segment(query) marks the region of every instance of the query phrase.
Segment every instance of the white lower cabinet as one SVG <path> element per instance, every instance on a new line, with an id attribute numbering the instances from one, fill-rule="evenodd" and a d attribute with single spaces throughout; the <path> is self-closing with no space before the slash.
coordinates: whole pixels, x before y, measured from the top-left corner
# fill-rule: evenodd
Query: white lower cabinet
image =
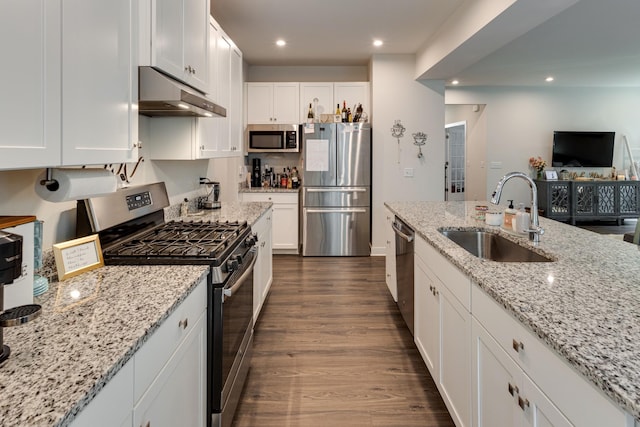
<path id="1" fill-rule="evenodd" d="M 474 405 L 479 426 L 496 425 L 492 423 L 481 424 L 485 411 L 494 412 L 500 409 L 495 405 L 484 403 L 493 399 L 493 391 L 485 391 L 483 387 L 489 387 L 489 381 L 494 382 L 496 363 L 499 363 L 515 377 L 520 374 L 523 379 L 518 394 L 528 404 L 520 410 L 518 397 L 515 397 L 516 407 L 526 419 L 519 425 L 544 426 L 623 426 L 628 425 L 624 411 L 578 373 L 565 361 L 558 356 L 514 318 L 479 287 L 473 285 L 472 293 L 474 325 L 473 338 L 475 392 Z M 504 388 L 505 384 L 494 387 Z M 483 385 L 482 377 L 486 378 Z M 496 360 L 490 363 L 491 358 Z"/>
<path id="2" fill-rule="evenodd" d="M 270 208 L 256 222 L 252 227 L 252 231 L 257 235 L 258 241 L 258 250 L 256 263 L 254 269 L 254 300 L 253 304 L 254 316 L 254 324 L 257 322 L 261 309 L 268 294 L 272 281 L 272 218 L 273 214 Z"/>
<path id="3" fill-rule="evenodd" d="M 202 427 L 206 426 L 206 322 L 206 314 L 202 313 L 191 331 L 172 356 L 149 388 L 135 406 L 133 416 L 134 426 L 172 427 L 181 425 L 185 426 Z"/>
<path id="4" fill-rule="evenodd" d="M 71 423 L 71 427 L 114 427 L 179 426 L 206 427 L 206 356 L 206 311 L 207 289 L 205 278 L 169 317 L 165 320 L 136 353 L 116 374 Z"/>
<path id="5" fill-rule="evenodd" d="M 289 254 L 297 254 L 299 245 L 299 232 L 298 225 L 299 221 L 298 200 L 299 196 L 297 192 L 278 193 L 273 192 L 267 193 L 240 193 L 241 201 L 246 202 L 269 202 L 273 203 L 273 214 L 272 231 L 273 235 L 272 246 L 274 253 Z"/>
<path id="6" fill-rule="evenodd" d="M 473 347 L 473 368 L 474 376 L 473 381 L 474 399 L 473 403 L 474 415 L 474 426 L 479 427 L 507 426 L 556 427 L 573 426 L 560 411 L 540 390 L 496 342 L 482 326 L 474 318 L 472 327 Z"/>
<path id="7" fill-rule="evenodd" d="M 421 238 L 417 236 L 415 245 L 416 251 L 414 270 L 415 297 L 414 302 L 414 337 L 416 344 L 453 419 L 457 426 L 471 426 L 471 353 L 470 349 L 471 317 L 468 306 L 470 287 L 470 280 L 460 273 L 449 268 L 450 264 L 425 243 Z M 463 303 L 450 291 L 450 287 L 458 289 L 466 287 L 467 297 Z"/>
<path id="8" fill-rule="evenodd" d="M 386 208 L 385 210 L 386 219 L 385 226 L 385 236 L 386 240 L 385 251 L 385 262 L 386 284 L 395 302 L 397 302 L 397 284 L 395 255 L 395 234 L 392 225 L 396 216 Z"/>
<path id="9" fill-rule="evenodd" d="M 556 427 L 574 426 L 587 427 L 607 426 L 630 427 L 634 425 L 632 418 L 526 328 L 420 236 L 416 236 L 414 273 L 415 283 L 415 312 L 414 337 L 416 345 L 437 386 L 456 426 L 493 427 L 499 426 Z"/>

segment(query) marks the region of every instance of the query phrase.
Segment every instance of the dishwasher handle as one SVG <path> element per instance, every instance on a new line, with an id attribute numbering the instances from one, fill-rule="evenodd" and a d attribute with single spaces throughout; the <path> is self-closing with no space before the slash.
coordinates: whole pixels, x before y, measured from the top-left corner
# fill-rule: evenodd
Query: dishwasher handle
<path id="1" fill-rule="evenodd" d="M 414 240 L 414 235 L 412 234 L 410 235 L 403 232 L 398 226 L 396 222 L 392 222 L 392 227 L 395 233 L 410 243 Z"/>

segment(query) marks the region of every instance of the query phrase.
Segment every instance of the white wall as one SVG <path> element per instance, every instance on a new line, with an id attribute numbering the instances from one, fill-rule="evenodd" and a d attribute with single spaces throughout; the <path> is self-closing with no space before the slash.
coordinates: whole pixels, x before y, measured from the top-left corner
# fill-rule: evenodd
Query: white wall
<path id="1" fill-rule="evenodd" d="M 419 82 L 414 80 L 415 70 L 415 59 L 413 55 L 374 55 L 371 62 L 372 110 L 376 114 L 372 125 L 373 133 L 372 229 L 372 254 L 383 254 L 385 245 L 385 221 L 384 202 L 391 201 L 418 200 L 444 200 L 444 81 Z M 428 135 L 427 144 L 422 148 L 424 159 L 417 159 L 418 148 L 413 144 L 414 140 L 412 134 L 420 131 Z M 400 120 L 406 129 L 404 137 L 400 139 L 400 146 L 390 133 L 395 120 Z M 414 178 L 403 177 L 405 168 L 413 169 Z"/>
<path id="2" fill-rule="evenodd" d="M 365 66 L 248 66 L 245 81 L 252 82 L 287 82 L 291 81 L 298 82 L 337 82 L 360 81 L 368 81 L 368 68 Z"/>
<path id="3" fill-rule="evenodd" d="M 494 162 L 500 162 L 502 167 L 494 169 L 487 167 L 487 196 L 492 192 L 501 176 L 513 170 L 528 172 L 528 159 L 532 156 L 540 156 L 551 164 L 553 130 L 611 130 L 616 132 L 616 144 L 614 154 L 614 166 L 618 168 L 625 167 L 622 135 L 627 135 L 630 144 L 636 147 L 635 156 L 640 156 L 640 122 L 637 117 L 640 110 L 640 88 L 569 88 L 547 87 L 543 88 L 527 87 L 512 88 L 480 87 L 476 88 L 458 88 L 446 89 L 445 100 L 447 104 L 486 104 L 485 114 L 487 122 L 487 166 Z M 529 204 L 529 191 L 525 183 L 510 181 L 505 188 L 501 202 L 511 199 Z M 593 169 L 603 174 L 610 168 Z"/>

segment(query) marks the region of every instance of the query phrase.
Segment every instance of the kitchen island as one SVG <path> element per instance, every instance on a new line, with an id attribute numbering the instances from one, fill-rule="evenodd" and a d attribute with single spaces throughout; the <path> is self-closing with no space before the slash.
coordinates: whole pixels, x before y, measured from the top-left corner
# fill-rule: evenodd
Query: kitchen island
<path id="1" fill-rule="evenodd" d="M 5 343 L 11 347 L 11 356 L 0 367 L 0 426 L 64 426 L 69 424 L 95 397 L 190 295 L 205 278 L 209 270 L 206 265 L 184 265 L 156 266 L 142 265 L 138 266 L 104 266 L 64 281 L 51 283 L 49 291 L 34 300 L 43 307 L 41 316 L 30 323 L 5 330 Z M 271 203 L 224 203 L 222 209 L 207 211 L 181 218 L 175 218 L 180 206 L 167 208 L 166 219 L 221 221 L 246 221 L 251 226 L 271 207 Z"/>
<path id="2" fill-rule="evenodd" d="M 584 378 L 636 420 L 640 419 L 640 286 L 640 252 L 637 246 L 554 221 L 542 218 L 541 225 L 545 230 L 539 245 L 534 247 L 527 237 L 522 237 L 476 220 L 475 206 L 479 202 L 390 202 L 385 205 L 397 216 L 410 225 L 422 239 L 495 301 L 500 306 Z M 554 262 L 538 263 L 501 263 L 477 258 L 439 232 L 440 228 L 459 229 L 488 229 L 535 251 L 552 258 Z M 470 305 L 472 315 L 475 308 L 472 291 Z"/>

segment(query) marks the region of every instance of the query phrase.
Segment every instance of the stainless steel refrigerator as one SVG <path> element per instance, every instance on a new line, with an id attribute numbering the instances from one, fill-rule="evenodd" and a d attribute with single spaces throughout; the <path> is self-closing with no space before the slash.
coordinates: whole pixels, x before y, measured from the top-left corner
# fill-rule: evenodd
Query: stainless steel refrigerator
<path id="1" fill-rule="evenodd" d="M 302 125 L 303 151 L 302 202 L 301 218 L 302 256 L 370 256 L 371 225 L 371 128 L 369 123 L 316 123 L 312 125 Z"/>

